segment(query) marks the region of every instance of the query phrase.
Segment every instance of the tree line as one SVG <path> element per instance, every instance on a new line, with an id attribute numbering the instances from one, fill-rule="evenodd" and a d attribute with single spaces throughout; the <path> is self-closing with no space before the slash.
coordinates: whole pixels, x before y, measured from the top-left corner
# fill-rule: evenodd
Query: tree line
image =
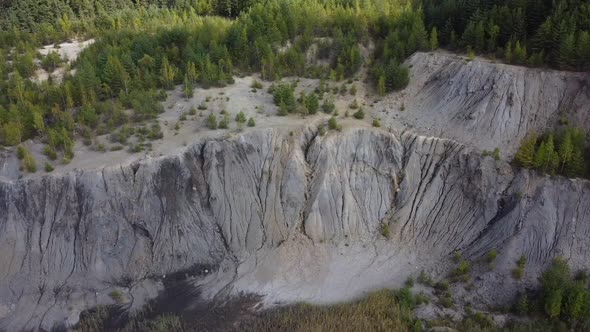
<path id="1" fill-rule="evenodd" d="M 568 127 L 560 131 L 548 133 L 540 137 L 534 132 L 530 133 L 522 142 L 515 156 L 515 161 L 519 166 L 536 170 L 540 172 L 553 175 L 557 174 L 569 177 L 585 177 L 589 175 L 590 165 L 590 160 L 587 153 L 587 139 L 584 131 L 577 128 Z"/>
<path id="2" fill-rule="evenodd" d="M 76 20 L 92 21 L 99 26 L 105 23 L 113 13 L 124 10 L 142 10 L 150 8 L 165 8 L 173 10 L 180 10 L 193 11 L 200 15 L 214 15 L 228 17 L 236 17 L 255 3 L 260 2 L 259 0 L 135 0 L 67 0 L 12 0 L 0 5 L 1 12 L 0 17 L 0 27 L 6 28 L 13 27 L 33 32 L 39 32 L 45 29 L 50 29 L 52 25 L 65 17 Z"/>
<path id="3" fill-rule="evenodd" d="M 535 66 L 550 66 L 563 69 L 578 70 L 590 70 L 590 2 L 582 0 L 422 0 L 427 28 L 438 34 L 441 45 L 453 49 L 461 49 L 495 56 L 511 63 Z"/>

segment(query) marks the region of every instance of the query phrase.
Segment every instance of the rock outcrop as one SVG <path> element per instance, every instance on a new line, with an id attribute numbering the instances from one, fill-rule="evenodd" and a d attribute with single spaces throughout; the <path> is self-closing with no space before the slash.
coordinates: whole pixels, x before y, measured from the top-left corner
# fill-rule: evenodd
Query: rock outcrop
<path id="1" fill-rule="evenodd" d="M 497 147 L 506 155 L 510 155 L 516 151 L 518 144 L 528 132 L 534 131 L 541 133 L 554 127 L 558 122 L 567 122 L 587 130 L 590 126 L 590 73 L 575 73 L 544 69 L 537 69 L 494 63 L 479 58 L 471 62 L 455 55 L 440 53 L 416 53 L 406 62 L 411 68 L 412 79 L 407 91 L 406 112 L 400 113 L 400 120 L 424 129 L 427 134 L 454 139 L 484 149 L 492 150 Z"/>
<path id="2" fill-rule="evenodd" d="M 108 293 L 121 288 L 133 302 L 149 280 L 157 281 L 176 271 L 207 265 L 209 275 L 203 279 L 212 291 L 210 295 L 229 294 L 240 291 L 257 292 L 276 300 L 306 300 L 327 301 L 351 298 L 373 288 L 399 285 L 408 276 L 424 268 L 443 273 L 451 252 L 458 250 L 474 262 L 492 248 L 499 250 L 498 268 L 492 273 L 497 276 L 507 276 L 521 253 L 530 260 L 526 270 L 537 271 L 558 254 L 580 267 L 590 267 L 590 212 L 590 184 L 585 181 L 543 177 L 524 171 L 515 172 L 507 163 L 484 157 L 455 141 L 369 129 L 347 129 L 322 136 L 310 128 L 292 136 L 275 129 L 262 129 L 223 139 L 206 139 L 189 146 L 182 154 L 97 170 L 0 182 L 0 330 L 49 329 L 56 324 L 74 325 L 81 310 L 114 301 Z M 508 280 L 501 286 L 492 277 L 479 279 L 481 295 L 494 294 L 494 302 L 504 291 L 506 300 L 514 285 Z M 536 280 L 531 272 L 529 282 Z"/>

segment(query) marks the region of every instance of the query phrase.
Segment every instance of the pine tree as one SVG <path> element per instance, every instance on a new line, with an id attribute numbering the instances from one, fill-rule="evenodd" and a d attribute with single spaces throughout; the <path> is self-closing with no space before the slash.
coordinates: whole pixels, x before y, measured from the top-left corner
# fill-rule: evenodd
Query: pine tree
<path id="1" fill-rule="evenodd" d="M 566 168 L 572 160 L 573 156 L 574 148 L 570 131 L 567 129 L 564 135 L 559 146 L 559 155 L 561 162 L 560 172 L 565 172 Z"/>
<path id="2" fill-rule="evenodd" d="M 378 93 L 380 96 L 384 96 L 386 93 L 386 88 L 385 75 L 383 74 L 379 76 L 378 83 Z"/>
<path id="3" fill-rule="evenodd" d="M 515 155 L 515 159 L 520 166 L 527 168 L 531 168 L 535 167 L 535 151 L 537 140 L 537 136 L 535 132 L 532 132 L 523 140 L 520 147 Z"/>
<path id="4" fill-rule="evenodd" d="M 520 41 L 517 40 L 515 46 L 513 56 L 514 62 L 519 63 L 517 64 L 522 64 L 526 62 L 527 56 L 526 46 L 521 46 Z"/>
<path id="5" fill-rule="evenodd" d="M 197 83 L 197 80 L 199 76 L 199 74 L 195 64 L 191 61 L 189 61 L 187 65 L 187 72 L 186 74 L 187 78 L 190 82 L 193 85 Z"/>
<path id="6" fill-rule="evenodd" d="M 575 64 L 575 58 L 576 48 L 574 35 L 570 33 L 563 38 L 560 43 L 559 50 L 559 56 L 558 63 L 561 68 L 565 68 L 571 65 Z"/>
<path id="7" fill-rule="evenodd" d="M 578 149 L 574 149 L 572 156 L 570 161 L 566 167 L 564 174 L 569 177 L 574 177 L 583 176 L 585 172 L 585 162 L 583 154 L 583 151 Z"/>
<path id="8" fill-rule="evenodd" d="M 433 26 L 430 36 L 430 49 L 433 51 L 437 49 L 438 49 L 439 45 L 438 40 L 438 34 L 436 26 Z"/>
<path id="9" fill-rule="evenodd" d="M 488 51 L 493 52 L 496 50 L 497 46 L 498 38 L 500 33 L 500 29 L 497 25 L 492 22 L 491 21 L 489 25 L 488 23 L 488 28 L 487 33 L 489 37 L 488 40 L 487 47 Z"/>
<path id="10" fill-rule="evenodd" d="M 117 93 L 121 90 L 125 88 L 128 83 L 129 76 L 119 59 L 112 55 L 108 57 L 104 70 L 103 74 L 104 78 L 104 82 L 110 87 L 111 91 Z"/>
<path id="11" fill-rule="evenodd" d="M 174 80 L 177 73 L 177 69 L 172 65 L 168 61 L 167 57 L 164 57 L 162 61 L 160 72 L 161 76 L 160 75 L 160 80 L 162 84 L 163 87 L 167 89 L 172 89 L 172 88 L 174 84 Z"/>
<path id="12" fill-rule="evenodd" d="M 184 80 L 183 89 L 183 93 L 186 99 L 191 98 L 192 98 L 194 94 L 194 91 L 193 82 L 189 77 L 188 72 L 185 76 Z"/>
<path id="13" fill-rule="evenodd" d="M 579 68 L 586 68 L 590 67 L 590 32 L 586 31 L 582 31 L 579 35 L 576 49 L 577 51 L 577 63 Z"/>
<path id="14" fill-rule="evenodd" d="M 246 117 L 243 111 L 240 111 L 236 116 L 235 121 L 239 123 L 240 124 L 242 124 L 246 122 Z"/>
<path id="15" fill-rule="evenodd" d="M 512 49 L 512 42 L 510 41 L 508 41 L 505 47 L 504 52 L 504 57 L 506 62 L 508 63 L 512 63 L 513 58 Z"/>
<path id="16" fill-rule="evenodd" d="M 309 114 L 316 114 L 319 108 L 319 101 L 318 96 L 314 93 L 315 94 L 311 94 L 306 100 L 306 105 L 309 112 Z"/>
<path id="17" fill-rule="evenodd" d="M 485 33 L 484 22 L 480 20 L 475 27 L 475 41 L 474 39 L 475 44 L 473 45 L 478 52 L 480 52 L 484 50 L 485 46 Z"/>
<path id="18" fill-rule="evenodd" d="M 554 147 L 554 142 L 553 135 L 550 134 L 541 144 L 536 154 L 535 161 L 535 167 L 540 171 L 546 173 L 553 174 L 557 168 L 559 164 L 559 156 Z"/>
<path id="19" fill-rule="evenodd" d="M 561 290 L 557 290 L 550 292 L 547 296 L 545 300 L 545 313 L 551 318 L 555 318 L 559 316 L 561 312 L 562 300 L 562 294 Z"/>
<path id="20" fill-rule="evenodd" d="M 216 116 L 212 113 L 208 116 L 207 121 L 207 128 L 213 130 L 217 129 L 218 125 Z"/>

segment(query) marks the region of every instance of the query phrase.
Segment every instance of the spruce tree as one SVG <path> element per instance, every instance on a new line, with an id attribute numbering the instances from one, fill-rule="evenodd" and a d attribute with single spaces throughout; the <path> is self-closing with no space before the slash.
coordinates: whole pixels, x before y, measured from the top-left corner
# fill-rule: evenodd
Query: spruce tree
<path id="1" fill-rule="evenodd" d="M 434 50 L 438 49 L 439 45 L 438 38 L 438 34 L 436 26 L 433 26 L 430 36 L 430 50 L 434 51 Z"/>
<path id="2" fill-rule="evenodd" d="M 516 162 L 521 166 L 527 168 L 531 168 L 535 167 L 535 151 L 537 140 L 537 136 L 535 132 L 531 132 L 522 142 L 521 145 L 516 154 L 515 157 Z"/>
<path id="3" fill-rule="evenodd" d="M 559 155 L 561 164 L 560 169 L 561 173 L 565 172 L 567 166 L 571 163 L 573 156 L 574 148 L 570 131 L 567 129 L 564 135 L 559 146 Z"/>
<path id="4" fill-rule="evenodd" d="M 508 63 L 512 63 L 513 57 L 511 41 L 508 41 L 505 47 L 504 52 L 504 57 L 506 62 Z"/>
<path id="5" fill-rule="evenodd" d="M 172 89 L 177 71 L 177 70 L 174 66 L 170 64 L 167 57 L 162 58 L 162 62 L 160 70 L 160 80 L 162 84 L 163 87 L 167 89 Z"/>
<path id="6" fill-rule="evenodd" d="M 570 33 L 564 36 L 560 43 L 559 50 L 559 56 L 558 63 L 561 68 L 565 68 L 575 63 L 575 59 L 576 47 L 574 35 Z"/>
<path id="7" fill-rule="evenodd" d="M 207 121 L 207 128 L 213 130 L 217 129 L 218 125 L 216 115 L 212 113 L 208 116 Z"/>
<path id="8" fill-rule="evenodd" d="M 579 35 L 578 38 L 576 50 L 577 50 L 577 62 L 578 68 L 586 68 L 590 67 L 590 32 L 586 31 L 582 31 Z"/>
<path id="9" fill-rule="evenodd" d="M 185 76 L 184 80 L 183 89 L 183 93 L 186 99 L 191 98 L 192 98 L 194 93 L 193 81 L 190 79 L 188 73 Z"/>
<path id="10" fill-rule="evenodd" d="M 513 58 L 515 63 L 522 64 L 526 62 L 527 56 L 526 46 L 521 46 L 521 42 L 517 40 L 514 49 Z"/>
<path id="11" fill-rule="evenodd" d="M 199 74 L 195 64 L 191 61 L 189 61 L 187 65 L 187 71 L 185 80 L 188 79 L 193 86 L 195 83 L 196 85 Z"/>

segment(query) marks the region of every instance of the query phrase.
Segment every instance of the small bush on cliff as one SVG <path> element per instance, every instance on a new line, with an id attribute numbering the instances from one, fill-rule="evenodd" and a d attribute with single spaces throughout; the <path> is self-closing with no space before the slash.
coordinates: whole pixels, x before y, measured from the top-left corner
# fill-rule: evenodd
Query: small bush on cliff
<path id="1" fill-rule="evenodd" d="M 125 300 L 124 299 L 122 292 L 118 290 L 114 290 L 108 294 L 116 303 L 121 303 Z"/>
<path id="2" fill-rule="evenodd" d="M 380 231 L 382 236 L 386 238 L 389 238 L 390 233 L 389 229 L 389 225 L 386 223 L 385 223 L 381 225 L 381 231 Z"/>
<path id="3" fill-rule="evenodd" d="M 417 279 L 418 283 L 424 285 L 433 287 L 434 283 L 431 277 L 423 270 L 422 270 L 419 275 Z"/>
<path id="4" fill-rule="evenodd" d="M 487 262 L 489 265 L 490 269 L 493 269 L 497 255 L 497 251 L 494 249 L 493 249 L 489 251 L 486 258 Z"/>
<path id="5" fill-rule="evenodd" d="M 517 262 L 517 266 L 516 268 L 512 270 L 512 275 L 515 279 L 520 280 L 524 275 L 524 271 L 526 263 L 526 257 L 523 255 L 522 255 Z"/>
<path id="6" fill-rule="evenodd" d="M 336 130 L 340 131 L 342 128 L 340 124 L 338 124 L 337 119 L 334 115 L 333 118 L 332 116 L 328 122 L 328 128 L 331 130 Z"/>
<path id="7" fill-rule="evenodd" d="M 217 120 L 216 116 L 212 113 L 208 116 L 207 121 L 207 127 L 212 130 L 214 130 L 218 128 Z"/>

